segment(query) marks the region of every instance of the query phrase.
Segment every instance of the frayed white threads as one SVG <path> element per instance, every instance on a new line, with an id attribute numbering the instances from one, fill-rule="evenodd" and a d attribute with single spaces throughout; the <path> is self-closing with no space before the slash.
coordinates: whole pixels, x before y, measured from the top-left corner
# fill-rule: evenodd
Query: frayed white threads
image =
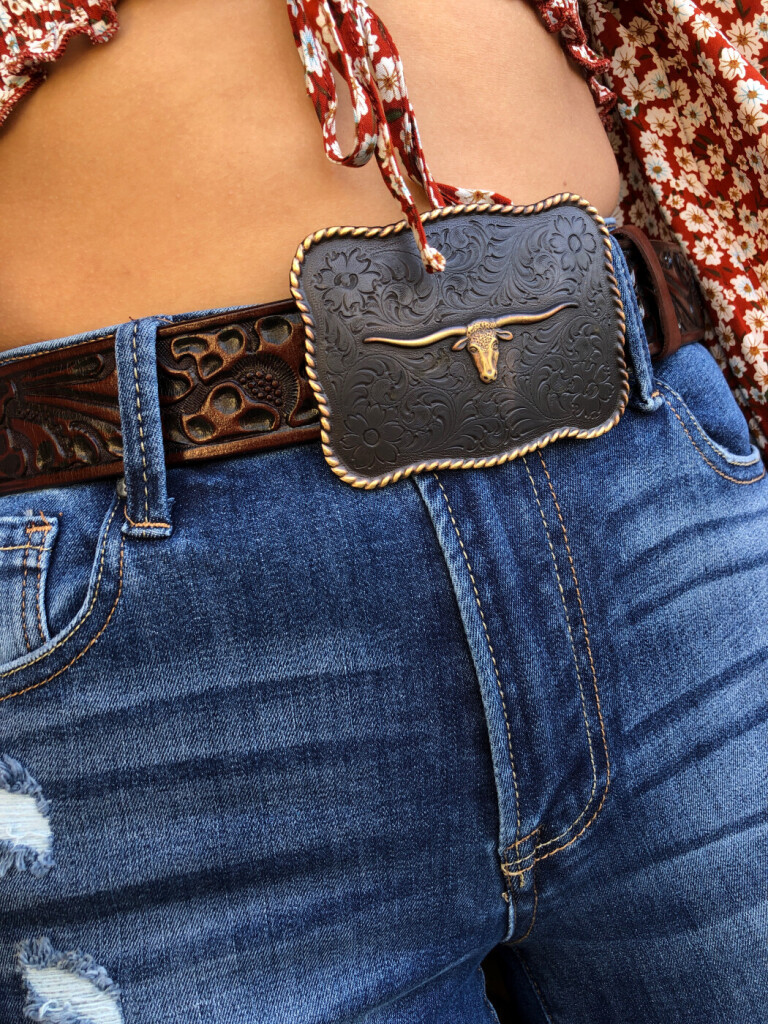
<path id="1" fill-rule="evenodd" d="M 49 819 L 49 806 L 38 783 L 20 763 L 4 754 L 0 759 L 0 880 L 12 867 L 19 871 L 28 871 L 35 877 L 43 877 L 54 865 L 52 847 L 53 839 Z"/>
<path id="2" fill-rule="evenodd" d="M 49 939 L 42 937 L 23 944 L 18 950 L 18 966 L 26 991 L 26 999 L 23 1010 L 25 1018 L 38 1024 L 124 1024 L 118 987 L 90 955 L 77 952 L 60 952 L 54 949 Z"/>

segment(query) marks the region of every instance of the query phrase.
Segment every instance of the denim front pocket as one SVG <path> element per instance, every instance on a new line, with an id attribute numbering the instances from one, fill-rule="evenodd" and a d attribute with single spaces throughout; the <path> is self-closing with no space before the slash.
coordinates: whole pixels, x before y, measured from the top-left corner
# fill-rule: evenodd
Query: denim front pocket
<path id="1" fill-rule="evenodd" d="M 2 535 L 0 571 L 0 701 L 33 690 L 66 671 L 94 644 L 112 617 L 122 589 L 122 519 L 117 498 L 111 497 L 105 518 L 101 494 L 88 493 L 89 487 L 71 491 L 41 492 L 35 502 L 44 504 L 54 494 L 64 506 L 59 516 L 39 512 L 26 514 L 8 507 L 9 502 L 19 505 L 22 499 L 4 499 L 0 511 L 14 513 L 0 516 Z"/>
<path id="2" fill-rule="evenodd" d="M 755 483 L 766 474 L 758 448 L 752 443 L 747 423 L 732 394 L 723 373 L 708 350 L 697 342 L 686 346 L 656 365 L 655 390 L 661 395 L 670 414 L 700 460 L 721 477 L 739 484 Z"/>
<path id="3" fill-rule="evenodd" d="M 45 592 L 49 563 L 60 523 L 56 516 L 42 512 L 36 515 L 31 512 L 25 515 L 0 517 L 0 663 L 10 662 L 29 653 L 50 639 L 46 615 Z"/>

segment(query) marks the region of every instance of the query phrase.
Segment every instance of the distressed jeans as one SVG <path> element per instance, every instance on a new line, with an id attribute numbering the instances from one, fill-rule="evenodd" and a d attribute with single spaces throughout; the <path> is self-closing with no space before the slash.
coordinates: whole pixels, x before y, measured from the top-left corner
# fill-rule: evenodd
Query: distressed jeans
<path id="1" fill-rule="evenodd" d="M 615 428 L 595 440 L 564 440 L 491 470 L 428 473 L 372 492 L 353 490 L 331 474 L 316 443 L 169 470 L 164 465 L 154 355 L 155 317 L 124 325 L 117 331 L 126 486 L 97 482 L 2 497 L 0 507 L 0 1021 L 65 1024 L 489 1024 L 497 1021 L 479 965 L 500 946 L 519 1021 L 533 1024 L 757 1024 L 768 1020 L 767 796 L 768 480 L 743 418 L 709 352 L 695 344 L 652 366 L 622 255 L 614 251 L 628 322 L 631 404 Z"/>

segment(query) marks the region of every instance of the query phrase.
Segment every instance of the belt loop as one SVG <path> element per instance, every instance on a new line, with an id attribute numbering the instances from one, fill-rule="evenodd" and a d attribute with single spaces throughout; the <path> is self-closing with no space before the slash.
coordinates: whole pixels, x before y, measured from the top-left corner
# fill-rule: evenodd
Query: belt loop
<path id="1" fill-rule="evenodd" d="M 115 340 L 120 415 L 121 421 L 126 499 L 124 535 L 144 539 L 171 536 L 170 503 L 167 495 L 165 457 L 161 426 L 156 357 L 156 333 L 161 320 L 150 317 L 129 322 L 118 327 Z"/>
<path id="2" fill-rule="evenodd" d="M 654 385 L 650 351 L 630 273 L 625 257 L 618 240 L 612 234 L 611 239 L 615 272 L 619 287 L 626 320 L 626 342 L 630 366 L 630 377 L 634 379 L 629 401 L 630 405 L 645 412 L 652 412 L 659 408 L 664 400 L 659 396 L 653 397 Z"/>

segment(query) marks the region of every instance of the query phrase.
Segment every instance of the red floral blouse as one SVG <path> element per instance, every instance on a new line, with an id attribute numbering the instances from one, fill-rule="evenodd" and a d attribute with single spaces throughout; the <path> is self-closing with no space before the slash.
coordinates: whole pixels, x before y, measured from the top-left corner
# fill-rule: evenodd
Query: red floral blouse
<path id="1" fill-rule="evenodd" d="M 749 420 L 758 443 L 768 449 L 768 0 L 580 0 L 531 0 L 549 31 L 558 33 L 565 52 L 583 69 L 619 161 L 623 181 L 616 219 L 640 225 L 652 236 L 674 237 L 684 246 L 702 285 L 712 319 L 709 342 Z M 440 271 L 442 257 L 426 245 L 405 178 L 421 183 L 434 205 L 499 198 L 496 193 L 441 184 L 432 178 L 422 150 L 397 51 L 384 26 L 362 0 L 287 0 L 288 12 L 329 158 L 356 166 L 373 157 L 412 224 L 428 270 Z M 60 56 L 73 34 L 87 34 L 94 43 L 109 40 L 118 28 L 113 2 L 106 0 L 0 0 L 0 124 L 18 101 L 44 78 L 46 65 Z M 350 87 L 356 114 L 357 141 L 352 153 L 342 154 L 335 133 L 335 96 L 331 63 Z"/>

